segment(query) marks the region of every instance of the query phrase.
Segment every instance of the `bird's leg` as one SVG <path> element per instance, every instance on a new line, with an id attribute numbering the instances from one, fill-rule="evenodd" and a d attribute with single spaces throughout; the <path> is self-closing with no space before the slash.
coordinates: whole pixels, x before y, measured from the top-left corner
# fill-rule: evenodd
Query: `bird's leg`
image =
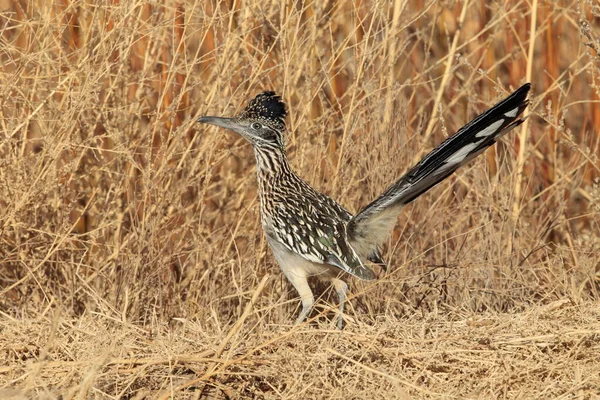
<path id="1" fill-rule="evenodd" d="M 302 309 L 299 314 L 298 318 L 296 319 L 295 324 L 297 325 L 303 322 L 306 318 L 309 312 L 311 311 L 314 301 L 314 300 L 312 293 L 310 297 L 304 297 L 300 300 L 302 300 Z"/>
<path id="2" fill-rule="evenodd" d="M 339 313 L 337 323 L 337 327 L 340 331 L 343 326 L 343 316 L 345 304 L 347 297 L 346 295 L 348 287 L 346 283 L 342 279 L 336 278 L 332 280 L 333 285 L 336 290 L 338 296 L 339 306 Z"/>
<path id="3" fill-rule="evenodd" d="M 314 303 L 314 297 L 309 285 L 306 275 L 302 274 L 299 269 L 292 271 L 282 269 L 284 274 L 292 284 L 298 293 L 301 299 L 302 304 L 302 308 L 295 323 L 296 325 L 301 323 L 304 321 L 311 310 Z"/>

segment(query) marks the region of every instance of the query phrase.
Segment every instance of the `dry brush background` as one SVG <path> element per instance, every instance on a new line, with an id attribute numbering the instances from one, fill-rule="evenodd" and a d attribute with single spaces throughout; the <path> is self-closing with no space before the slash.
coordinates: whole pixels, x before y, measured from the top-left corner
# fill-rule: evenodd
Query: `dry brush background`
<path id="1" fill-rule="evenodd" d="M 599 398 L 600 388 L 600 217 L 600 105 L 600 5 L 594 0 L 470 1 L 384 0 L 324 1 L 88 1 L 0 0 L 0 381 L 2 398 L 436 398 Z M 203 114 L 234 114 L 259 90 L 276 89 L 289 105 L 288 147 L 292 164 L 306 180 L 355 212 L 375 197 L 430 148 L 527 80 L 533 82 L 529 122 L 493 149 L 406 209 L 384 251 L 391 269 L 374 283 L 350 281 L 352 299 L 345 330 L 337 333 L 331 323 L 335 298 L 327 286 L 315 283 L 321 296 L 312 323 L 291 327 L 299 302 L 274 262 L 260 230 L 252 149 L 236 135 L 193 123 Z"/>

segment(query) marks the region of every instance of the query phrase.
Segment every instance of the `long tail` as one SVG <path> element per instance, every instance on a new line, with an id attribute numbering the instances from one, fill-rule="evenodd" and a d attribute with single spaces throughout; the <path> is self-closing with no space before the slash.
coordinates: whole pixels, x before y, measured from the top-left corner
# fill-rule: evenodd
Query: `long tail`
<path id="1" fill-rule="evenodd" d="M 460 167 L 476 157 L 498 141 L 502 136 L 523 122 L 519 117 L 528 105 L 527 95 L 531 85 L 527 83 L 518 89 L 508 97 L 464 126 L 455 134 L 447 139 L 426 156 L 380 196 L 368 205 L 349 222 L 347 228 L 348 237 L 354 248 L 362 254 L 370 254 L 378 249 L 388 237 L 403 206 L 409 203 L 449 176 Z"/>

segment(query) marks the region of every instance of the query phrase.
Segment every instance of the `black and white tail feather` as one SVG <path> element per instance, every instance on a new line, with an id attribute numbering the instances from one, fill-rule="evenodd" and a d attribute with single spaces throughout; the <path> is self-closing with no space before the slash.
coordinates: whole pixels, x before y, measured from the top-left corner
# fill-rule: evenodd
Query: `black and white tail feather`
<path id="1" fill-rule="evenodd" d="M 433 150 L 381 195 L 350 220 L 347 226 L 348 239 L 357 252 L 365 254 L 376 251 L 388 237 L 397 221 L 397 217 L 403 207 L 442 181 L 458 169 L 493 145 L 504 135 L 525 121 L 519 117 L 528 105 L 527 95 L 531 85 L 527 83 L 496 105 L 471 121 Z"/>

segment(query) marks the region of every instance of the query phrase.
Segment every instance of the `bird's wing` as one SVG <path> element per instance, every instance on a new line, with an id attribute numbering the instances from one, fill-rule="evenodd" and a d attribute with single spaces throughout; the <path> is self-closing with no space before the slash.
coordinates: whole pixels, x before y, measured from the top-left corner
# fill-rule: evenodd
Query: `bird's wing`
<path id="1" fill-rule="evenodd" d="M 363 280 L 373 280 L 377 276 L 365 264 L 349 243 L 347 239 L 346 221 L 352 216 L 339 205 L 324 195 L 311 190 L 303 193 L 304 197 L 309 193 L 316 198 L 309 199 L 289 193 L 285 206 L 279 206 L 274 208 L 274 216 L 269 228 L 265 230 L 266 234 L 281 244 L 290 251 L 316 264 L 330 264 Z"/>
<path id="2" fill-rule="evenodd" d="M 527 96 L 531 85 L 527 83 L 518 89 L 505 99 L 464 126 L 455 134 L 444 141 L 426 156 L 380 196 L 368 205 L 349 221 L 347 228 L 350 243 L 357 248 L 376 250 L 387 239 L 403 206 L 407 204 L 449 176 L 456 170 L 497 142 L 499 138 L 523 122 L 519 117 L 528 105 Z"/>

